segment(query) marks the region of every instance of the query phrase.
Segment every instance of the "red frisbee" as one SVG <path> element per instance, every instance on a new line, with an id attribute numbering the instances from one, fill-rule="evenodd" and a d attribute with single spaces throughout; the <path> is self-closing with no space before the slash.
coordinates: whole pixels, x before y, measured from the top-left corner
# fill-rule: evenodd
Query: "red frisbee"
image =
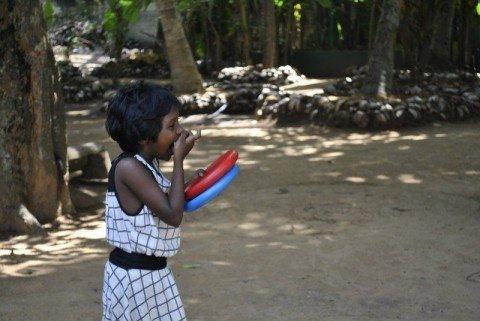
<path id="1" fill-rule="evenodd" d="M 234 150 L 229 150 L 220 156 L 206 168 L 205 172 L 203 177 L 198 177 L 193 180 L 186 188 L 185 193 L 185 197 L 187 201 L 192 199 L 202 193 L 214 184 L 228 172 L 230 171 L 235 164 L 238 158 L 238 152 Z"/>

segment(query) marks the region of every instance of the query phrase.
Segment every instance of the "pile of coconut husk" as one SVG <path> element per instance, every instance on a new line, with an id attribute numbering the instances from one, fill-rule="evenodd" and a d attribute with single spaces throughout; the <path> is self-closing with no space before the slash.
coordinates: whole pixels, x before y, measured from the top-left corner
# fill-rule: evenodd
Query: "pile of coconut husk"
<path id="1" fill-rule="evenodd" d="M 443 73 L 433 72 L 424 74 L 420 80 L 414 79 L 408 70 L 396 70 L 394 80 L 393 93 L 386 98 L 379 98 L 363 95 L 360 89 L 365 82 L 365 68 L 358 69 L 350 77 L 346 77 L 331 85 L 324 87 L 323 92 L 311 96 L 282 90 L 280 85 L 303 80 L 304 76 L 300 75 L 291 67 L 285 66 L 274 69 L 262 69 L 257 66 L 226 68 L 221 70 L 216 81 L 209 84 L 204 94 L 183 95 L 179 97 L 183 107 L 181 113 L 184 115 L 220 112 L 232 114 L 248 114 L 253 112 L 260 118 L 276 118 L 285 123 L 298 120 L 306 120 L 319 125 L 356 127 L 372 129 L 381 128 L 394 128 L 441 120 L 461 120 L 480 115 L 480 94 L 479 75 L 463 71 Z"/>
<path id="2" fill-rule="evenodd" d="M 78 103 L 102 97 L 105 90 L 104 85 L 99 80 L 92 77 L 84 77 L 78 68 L 74 66 L 68 61 L 59 61 L 57 64 L 60 74 L 60 82 L 63 89 L 65 102 L 69 103 L 73 102 Z"/>
<path id="3" fill-rule="evenodd" d="M 182 114 L 186 115 L 202 113 L 209 113 L 214 112 L 222 108 L 224 113 L 233 114 L 250 114 L 255 111 L 257 104 L 257 99 L 265 88 L 278 91 L 278 86 L 266 84 L 253 84 L 249 83 L 241 84 L 230 84 L 227 89 L 220 87 L 217 83 L 210 87 L 202 94 L 183 95 L 178 98 L 182 104 Z M 222 90 L 218 90 L 219 86 Z"/>
<path id="4" fill-rule="evenodd" d="M 217 76 L 218 81 L 226 85 L 244 83 L 254 83 L 273 84 L 278 86 L 300 82 L 302 80 L 306 77 L 298 73 L 298 71 L 289 65 L 281 66 L 277 68 L 265 68 L 260 64 L 257 65 L 252 65 L 244 67 L 231 67 L 222 69 Z"/>
<path id="5" fill-rule="evenodd" d="M 254 112 L 257 106 L 257 101 L 260 94 L 266 90 L 275 92 L 279 92 L 279 85 L 293 84 L 306 78 L 290 66 L 281 66 L 277 68 L 272 68 L 262 69 L 261 65 L 224 68 L 218 73 L 216 81 L 209 84 L 205 93 L 203 94 L 184 95 L 180 97 L 183 106 L 182 113 L 186 115 L 198 113 L 208 113 L 213 112 L 223 107 L 225 108 L 224 113 L 235 114 L 246 114 Z"/>
<path id="6" fill-rule="evenodd" d="M 93 21 L 87 20 L 83 21 L 68 21 L 61 24 L 61 25 L 50 28 L 48 33 L 52 46 L 61 45 L 61 46 L 72 47 L 80 45 L 84 45 L 92 49 L 96 46 L 100 46 L 105 43 L 105 37 L 103 31 L 102 25 Z"/>
<path id="7" fill-rule="evenodd" d="M 258 99 L 257 116 L 261 118 L 270 116 L 284 120 L 301 118 L 308 119 L 315 123 L 336 126 L 351 126 L 363 128 L 387 128 L 400 127 L 438 120 L 460 120 L 480 115 L 480 89 L 478 76 L 468 72 L 462 71 L 446 73 L 426 73 L 421 81 L 413 80 L 409 71 L 404 70 L 396 71 L 394 91 L 390 97 L 383 99 L 374 98 L 362 95 L 360 90 L 365 78 L 365 73 L 363 68 L 356 72 L 353 76 L 344 78 L 333 85 L 325 87 L 325 94 L 317 94 L 312 97 L 278 91 L 263 92 Z"/>
<path id="8" fill-rule="evenodd" d="M 119 62 L 112 60 L 105 64 L 92 70 L 92 76 L 103 78 L 125 77 L 129 78 L 131 77 L 146 78 L 150 77 L 155 78 L 167 78 L 169 75 L 169 71 L 165 62 L 159 55 L 154 53 L 152 49 L 142 49 L 134 48 L 132 49 L 124 48 L 122 52 L 122 57 Z"/>
<path id="9" fill-rule="evenodd" d="M 208 90 L 201 94 L 196 93 L 189 95 L 182 95 L 178 97 L 182 105 L 181 114 L 184 115 L 196 114 L 211 113 L 217 110 L 223 106 L 227 102 L 226 95 L 222 93 L 218 93 Z"/>

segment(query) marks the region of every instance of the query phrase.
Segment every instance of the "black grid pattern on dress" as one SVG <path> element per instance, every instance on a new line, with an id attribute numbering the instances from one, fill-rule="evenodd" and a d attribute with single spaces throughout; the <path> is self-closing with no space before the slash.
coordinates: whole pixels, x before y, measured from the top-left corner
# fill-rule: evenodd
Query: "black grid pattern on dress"
<path id="1" fill-rule="evenodd" d="M 105 203 L 106 205 L 105 217 L 107 233 L 107 241 L 112 245 L 120 248 L 127 252 L 133 252 L 143 254 L 167 257 L 170 257 L 177 253 L 180 246 L 180 229 L 169 225 L 165 223 L 155 216 L 147 206 L 144 206 L 137 215 L 127 215 L 121 208 L 115 193 L 111 191 L 106 193 Z M 158 168 L 152 166 L 141 157 L 135 154 L 135 158 L 144 164 L 152 173 L 155 179 L 164 192 L 167 193 L 170 186 L 170 182 Z"/>
<path id="2" fill-rule="evenodd" d="M 152 321 L 181 321 L 186 320 L 185 313 L 173 275 L 168 266 L 162 270 L 122 269 L 108 261 L 105 266 L 103 290 L 102 296 L 103 302 L 103 321 L 135 321 L 139 320 Z M 166 224 L 153 214 L 148 207 L 144 206 L 137 215 L 127 215 L 121 208 L 114 191 L 107 191 L 105 200 L 106 212 L 105 218 L 106 224 L 106 235 L 108 243 L 125 251 L 162 257 L 171 257 L 178 252 L 180 245 L 180 229 Z M 148 168 L 163 191 L 167 193 L 170 187 L 170 182 L 158 168 L 158 164 L 152 166 L 139 156 L 135 154 L 135 158 L 141 162 Z"/>
<path id="3" fill-rule="evenodd" d="M 144 270 L 136 269 L 124 270 L 107 261 L 105 268 L 104 286 L 102 295 L 103 299 L 103 321 L 138 321 L 142 320 L 147 321 L 181 321 L 186 320 L 185 311 L 172 273 L 169 267 L 161 270 Z"/>

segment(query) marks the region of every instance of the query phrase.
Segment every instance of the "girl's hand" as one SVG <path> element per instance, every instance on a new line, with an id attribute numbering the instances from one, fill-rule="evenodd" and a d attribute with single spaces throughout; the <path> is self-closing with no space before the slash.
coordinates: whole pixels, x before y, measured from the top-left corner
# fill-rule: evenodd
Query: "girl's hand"
<path id="1" fill-rule="evenodd" d="M 195 134 L 194 134 L 190 131 L 188 131 L 188 135 L 186 139 L 186 152 L 185 157 L 187 156 L 193 147 L 196 141 L 201 138 L 201 130 L 197 130 Z"/>
<path id="2" fill-rule="evenodd" d="M 188 131 L 183 130 L 180 134 L 180 135 L 174 143 L 173 151 L 174 157 L 174 161 L 183 161 L 186 155 L 187 144 L 186 139 L 188 135 Z"/>
<path id="3" fill-rule="evenodd" d="M 183 130 L 180 135 L 178 139 L 174 142 L 174 156 L 175 160 L 179 161 L 183 161 L 185 157 L 186 157 L 193 147 L 195 143 L 195 141 L 199 139 L 201 136 L 201 132 L 200 130 L 195 133 L 197 134 L 194 134 L 190 131 Z"/>
<path id="4" fill-rule="evenodd" d="M 190 180 L 185 183 L 185 186 L 189 185 L 191 182 L 199 177 L 203 177 L 205 174 L 205 170 L 203 169 L 197 169 L 194 174 L 194 175 Z"/>

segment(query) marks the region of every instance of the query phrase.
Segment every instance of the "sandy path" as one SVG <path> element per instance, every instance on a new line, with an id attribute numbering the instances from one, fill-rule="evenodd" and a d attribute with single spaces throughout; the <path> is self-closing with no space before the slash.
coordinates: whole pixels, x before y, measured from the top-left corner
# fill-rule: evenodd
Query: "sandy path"
<path id="1" fill-rule="evenodd" d="M 203 140 L 186 164 L 189 169 L 202 166 L 222 151 L 235 147 L 241 154 L 241 174 L 233 186 L 218 200 L 186 219 L 182 225 L 183 243 L 182 252 L 170 261 L 176 276 L 190 320 L 282 320 L 477 320 L 480 313 L 480 188 L 480 122 L 434 125 L 397 132 L 362 133 L 312 128 L 277 128 L 245 118 L 236 118 L 205 128 Z M 66 220 L 48 239 L 30 240 L 20 237 L 0 243 L 0 320 L 100 320 L 102 269 L 108 250 L 103 238 L 102 216 L 100 210 L 78 222 Z M 71 116 L 69 128 L 72 145 L 89 140 L 103 141 L 114 156 L 118 150 L 105 138 L 102 120 Z"/>

